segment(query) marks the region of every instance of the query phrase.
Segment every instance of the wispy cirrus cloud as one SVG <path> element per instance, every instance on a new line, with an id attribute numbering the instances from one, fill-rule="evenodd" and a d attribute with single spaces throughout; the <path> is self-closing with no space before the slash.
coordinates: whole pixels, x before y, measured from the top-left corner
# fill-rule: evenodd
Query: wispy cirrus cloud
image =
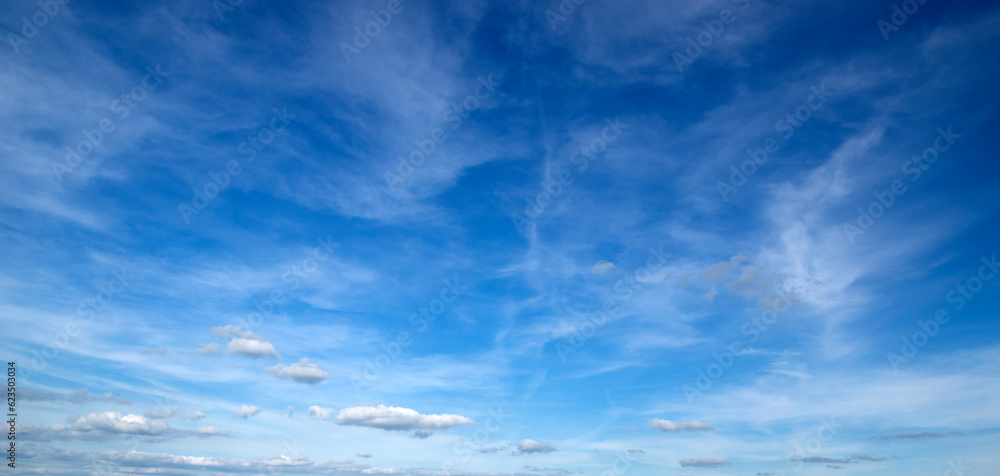
<path id="1" fill-rule="evenodd" d="M 336 414 L 336 410 L 332 408 L 326 408 L 315 405 L 308 407 L 308 414 L 313 418 L 319 420 L 329 420 Z"/>
<path id="2" fill-rule="evenodd" d="M 937 442 L 964 428 L 963 452 L 992 455 L 988 428 L 1000 422 L 993 400 L 997 380 L 993 281 L 957 314 L 947 297 L 952 285 L 967 286 L 993 237 L 995 153 L 989 138 L 999 100 L 989 92 L 1000 70 L 990 54 L 1000 42 L 998 9 L 985 2 L 928 4 L 885 43 L 874 23 L 892 13 L 888 4 L 717 2 L 460 2 L 320 5 L 292 0 L 276 6 L 248 2 L 219 19 L 213 6 L 181 2 L 113 8 L 99 3 L 71 5 L 19 50 L 0 73 L 0 261 L 0 309 L 25 385 L 18 388 L 24 411 L 47 426 L 25 425 L 25 470 L 68 475 L 113 461 L 123 473 L 415 474 L 429 476 L 566 475 L 560 461 L 582 468 L 605 468 L 626 448 L 643 448 L 649 460 L 628 470 L 636 476 L 680 470 L 753 474 L 767 457 L 780 466 L 789 442 L 834 408 L 857 426 L 810 460 L 811 470 L 877 467 L 905 475 L 929 471 L 916 456 L 946 452 Z M 876 362 L 918 331 L 939 335 L 920 348 L 920 363 L 895 376 Z M 98 134 L 105 116 L 116 125 L 72 173 L 54 179 L 52 164 Z M 142 271 L 125 294 L 105 293 L 108 264 L 123 261 Z M 963 137 L 934 163 L 915 160 L 949 124 Z M 126 436 L 148 444 L 184 437 L 169 453 L 116 451 L 108 442 Z M 71 389 L 107 388 L 146 409 L 166 394 L 172 407 L 99 416 L 129 402 Z M 140 102 L 127 97 L 157 61 L 171 76 Z M 858 220 L 859 208 L 882 215 L 851 245 L 843 225 Z M 545 210 L 525 237 L 509 221 L 527 204 Z M 345 361 L 379 379 L 359 396 L 344 373 Z M 457 275 L 469 293 L 445 307 L 439 280 Z M 610 116 L 630 124 L 621 138 L 594 149 Z M 276 107 L 297 116 L 279 135 L 261 134 Z M 36 3 L 11 2 L 10 19 L 44 19 Z M 670 389 L 700 381 L 704 397 L 696 408 Z M 192 196 L 207 203 L 188 227 L 177 212 Z M 811 88 L 823 84 L 836 94 L 820 108 L 808 106 Z M 778 317 L 763 312 L 778 291 L 795 303 Z M 715 183 L 746 178 L 730 201 L 721 201 Z M 932 330 L 927 323 L 940 307 L 952 312 L 952 325 Z M 667 67 L 679 51 L 698 60 L 682 73 Z M 340 44 L 371 41 L 347 64 Z M 487 97 L 475 93 L 488 75 L 503 79 Z M 314 253 L 317 237 L 332 234 L 341 245 Z M 575 10 L 552 31 L 546 11 Z M 212 327 L 213 343 L 198 339 L 205 322 L 245 323 Z M 896 428 L 914 433 L 856 435 L 863 428 Z M 385 182 L 386 173 L 407 175 L 395 192 Z M 781 150 L 754 162 L 774 136 Z M 558 346 L 573 345 L 574 359 L 561 363 Z M 905 194 L 883 194 L 897 179 L 908 188 Z M 490 421 L 487 402 L 506 402 Z M 448 427 L 454 439 L 428 437 Z M 648 261 L 650 245 L 666 258 Z M 387 462 L 433 461 L 432 467 Z M 831 28 L 851 36 L 813 34 Z M 392 400 L 403 407 L 362 404 Z M 653 262 L 656 272 L 632 273 Z M 109 11 L 118 28 L 108 36 Z M 886 444 L 901 457 L 882 456 Z"/>
<path id="3" fill-rule="evenodd" d="M 24 387 L 17 390 L 17 397 L 25 401 L 47 401 L 54 402 L 65 401 L 73 403 L 82 403 L 96 401 L 103 401 L 112 402 L 125 405 L 130 405 L 134 402 L 118 397 L 109 392 L 107 392 L 100 396 L 94 396 L 86 389 L 80 389 L 71 394 L 44 391 L 29 387 Z"/>

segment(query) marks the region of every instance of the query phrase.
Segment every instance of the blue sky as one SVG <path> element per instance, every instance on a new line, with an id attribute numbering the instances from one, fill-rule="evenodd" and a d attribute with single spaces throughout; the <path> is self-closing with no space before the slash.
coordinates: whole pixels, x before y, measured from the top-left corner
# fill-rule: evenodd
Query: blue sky
<path id="1" fill-rule="evenodd" d="M 15 1 L 4 8 L 0 106 L 0 305 L 4 358 L 17 363 L 17 472 L 68 475 L 392 474 L 537 476 L 986 474 L 1000 465 L 1000 366 L 997 216 L 1000 7 L 984 2 L 581 1 L 541 2 L 286 1 L 66 2 Z"/>

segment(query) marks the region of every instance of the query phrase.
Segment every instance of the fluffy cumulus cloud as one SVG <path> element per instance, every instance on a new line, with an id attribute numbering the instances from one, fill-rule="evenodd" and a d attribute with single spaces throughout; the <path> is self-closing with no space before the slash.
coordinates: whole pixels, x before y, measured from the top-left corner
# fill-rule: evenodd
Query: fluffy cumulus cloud
<path id="1" fill-rule="evenodd" d="M 198 436 L 203 437 L 227 435 L 220 430 L 206 431 L 205 427 L 194 430 L 181 429 L 170 427 L 165 421 L 140 415 L 109 412 L 92 413 L 71 418 L 68 425 L 59 424 L 48 427 L 27 424 L 23 428 L 25 438 L 34 441 L 65 440 L 105 441 L 125 435 L 140 438 L 144 441 L 161 441 L 169 439 Z"/>
<path id="2" fill-rule="evenodd" d="M 681 459 L 678 463 L 683 467 L 716 468 L 722 466 L 730 465 L 731 461 L 714 458 L 701 457 L 697 458 L 689 458 Z"/>
<path id="3" fill-rule="evenodd" d="M 367 452 L 361 452 L 357 453 L 357 456 L 363 458 L 371 458 L 372 456 L 372 454 Z"/>
<path id="4" fill-rule="evenodd" d="M 329 372 L 322 370 L 318 365 L 311 363 L 305 357 L 297 363 L 288 366 L 280 364 L 264 369 L 269 373 L 279 378 L 307 384 L 316 384 L 324 380 L 329 376 Z"/>
<path id="5" fill-rule="evenodd" d="M 273 357 L 279 355 L 273 345 L 260 335 L 235 325 L 211 327 L 210 331 L 215 335 L 229 340 L 226 349 L 229 354 L 241 355 L 253 358 Z M 215 343 L 209 343 L 193 352 L 199 355 L 211 355 L 216 354 L 221 350 L 219 345 Z"/>
<path id="6" fill-rule="evenodd" d="M 122 433 L 146 435 L 164 434 L 169 428 L 165 422 L 143 416 L 130 414 L 124 415 L 118 412 L 104 412 L 102 413 L 92 413 L 78 418 L 72 422 L 73 429 L 85 431 L 91 430 L 115 433 Z"/>
<path id="7" fill-rule="evenodd" d="M 529 439 L 523 439 L 517 442 L 517 449 L 522 453 L 548 453 L 556 451 L 556 449 L 553 445 L 544 443 Z"/>
<path id="8" fill-rule="evenodd" d="M 715 430 L 714 426 L 708 423 L 704 423 L 696 420 L 676 422 L 668 420 L 658 419 L 654 419 L 649 422 L 649 425 L 665 432 L 694 431 L 710 431 Z"/>
<path id="9" fill-rule="evenodd" d="M 229 354 L 234 354 L 247 356 L 253 358 L 259 358 L 277 356 L 277 352 L 271 343 L 259 340 L 243 338 L 234 338 L 227 344 L 227 350 Z"/>
<path id="10" fill-rule="evenodd" d="M 591 271 L 593 274 L 602 275 L 606 275 L 610 270 L 615 269 L 614 263 L 602 260 L 597 262 L 592 266 Z"/>
<path id="11" fill-rule="evenodd" d="M 430 435 L 432 430 L 446 429 L 451 427 L 475 424 L 472 419 L 459 415 L 439 414 L 425 415 L 411 409 L 378 405 L 346 408 L 338 412 L 335 419 L 336 423 L 340 425 L 362 426 L 390 430 L 412 430 L 417 438 L 425 438 Z"/>
<path id="12" fill-rule="evenodd" d="M 312 418 L 320 420 L 329 420 L 334 414 L 336 410 L 331 408 L 326 408 L 314 405 L 308 408 L 308 413 Z"/>
<path id="13" fill-rule="evenodd" d="M 199 411 L 194 411 L 185 416 L 184 418 L 193 421 L 198 421 L 205 418 L 206 416 L 205 412 Z"/>
<path id="14" fill-rule="evenodd" d="M 242 405 L 234 414 L 234 418 L 247 419 L 250 417 L 258 415 L 261 411 L 261 409 L 255 406 L 249 405 Z"/>

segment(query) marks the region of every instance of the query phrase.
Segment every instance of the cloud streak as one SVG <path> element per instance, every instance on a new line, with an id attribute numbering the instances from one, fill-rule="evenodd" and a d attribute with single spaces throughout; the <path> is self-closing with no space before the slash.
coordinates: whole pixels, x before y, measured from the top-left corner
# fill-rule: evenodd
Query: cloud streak
<path id="1" fill-rule="evenodd" d="M 725 460 L 718 458 L 701 457 L 697 458 L 686 458 L 679 461 L 680 467 L 714 468 L 731 465 L 731 461 Z"/>
<path id="2" fill-rule="evenodd" d="M 389 430 L 414 430 L 414 436 L 425 438 L 430 435 L 432 431 L 450 428 L 457 426 L 470 425 L 475 423 L 472 419 L 459 415 L 441 414 L 425 415 L 411 409 L 380 405 L 376 406 L 356 407 L 345 408 L 339 411 L 334 420 L 339 425 L 358 426 Z"/>
<path id="3" fill-rule="evenodd" d="M 713 425 L 695 420 L 676 422 L 660 419 L 654 419 L 649 422 L 650 426 L 665 432 L 698 431 L 714 431 L 715 429 Z"/>

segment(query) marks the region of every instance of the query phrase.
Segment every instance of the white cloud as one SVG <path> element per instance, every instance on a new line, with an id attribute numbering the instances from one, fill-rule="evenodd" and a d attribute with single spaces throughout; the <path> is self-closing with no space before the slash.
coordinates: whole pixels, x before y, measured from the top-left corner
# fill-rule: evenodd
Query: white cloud
<path id="1" fill-rule="evenodd" d="M 827 370 L 816 372 L 808 379 L 789 379 L 781 376 L 760 378 L 741 386 L 735 386 L 700 396 L 699 405 L 708 421 L 744 421 L 748 419 L 758 426 L 795 419 L 819 421 L 829 417 L 829 408 L 836 404 L 841 414 L 850 416 L 851 420 L 873 425 L 891 421 L 907 421 L 908 415 L 921 414 L 921 428 L 949 428 L 960 429 L 978 425 L 1000 425 L 1000 407 L 990 404 L 990 396 L 1000 391 L 1000 346 L 984 351 L 954 353 L 948 357 L 949 365 L 930 365 L 896 373 L 886 364 L 887 369 L 854 369 L 842 371 Z M 659 413 L 689 412 L 689 404 L 682 402 L 665 402 L 651 410 Z M 961 368 L 963 372 L 955 373 L 953 368 Z M 774 395 L 782 395 L 777 401 Z"/>
<path id="2" fill-rule="evenodd" d="M 242 338 L 234 338 L 229 343 L 227 347 L 230 354 L 239 354 L 254 358 L 258 358 L 278 355 L 271 343 L 258 340 Z"/>
<path id="3" fill-rule="evenodd" d="M 253 340 L 264 341 L 264 338 L 248 330 L 244 330 L 240 327 L 235 325 L 228 325 L 213 327 L 209 330 L 214 334 L 223 338 L 231 338 L 229 337 Z"/>
<path id="4" fill-rule="evenodd" d="M 193 352 L 197 355 L 213 355 L 217 354 L 221 351 L 221 347 L 216 343 L 209 343 Z"/>
<path id="5" fill-rule="evenodd" d="M 205 418 L 207 416 L 201 411 L 194 411 L 183 418 L 194 421 L 198 421 Z"/>
<path id="6" fill-rule="evenodd" d="M 358 455 L 356 456 L 364 458 L 369 458 L 373 456 L 370 453 L 366 452 L 360 452 L 356 454 Z"/>
<path id="7" fill-rule="evenodd" d="M 507 452 L 511 454 L 516 454 L 516 450 L 509 445 L 498 445 L 500 446 L 495 446 L 481 447 L 477 450 L 481 453 L 487 454 L 488 453 L 497 453 L 503 451 Z"/>
<path id="8" fill-rule="evenodd" d="M 58 424 L 49 427 L 27 424 L 23 429 L 25 438 L 34 441 L 67 440 L 106 441 L 126 435 L 141 437 L 143 441 L 163 441 L 167 439 L 196 436 L 204 437 L 228 435 L 223 431 L 209 427 L 200 427 L 195 431 L 170 427 L 165 421 L 145 416 L 115 412 L 105 412 L 101 413 L 92 413 L 71 419 L 69 425 Z"/>
<path id="9" fill-rule="evenodd" d="M 42 391 L 30 387 L 26 387 L 18 390 L 18 397 L 26 401 L 68 401 L 74 403 L 85 403 L 91 401 L 111 401 L 126 405 L 132 405 L 131 401 L 117 397 L 109 392 L 104 393 L 101 397 L 90 396 L 88 389 L 80 389 L 69 395 L 66 394 Z"/>
<path id="10" fill-rule="evenodd" d="M 196 433 L 200 436 L 210 436 L 225 435 L 226 433 L 219 429 L 215 427 L 211 426 L 200 426 L 196 428 Z"/>
<path id="11" fill-rule="evenodd" d="M 883 440 L 902 439 L 911 439 L 934 438 L 943 438 L 952 435 L 961 434 L 961 433 L 952 431 L 947 434 L 926 432 L 916 433 L 900 433 L 892 435 L 877 435 L 870 437 L 873 439 Z"/>
<path id="12" fill-rule="evenodd" d="M 414 436 L 423 438 L 430 435 L 429 430 L 444 429 L 456 426 L 475 424 L 473 420 L 463 416 L 443 414 L 437 415 L 423 415 L 412 409 L 379 405 L 377 406 L 355 407 L 343 409 L 336 416 L 336 423 L 342 425 L 363 426 L 388 430 L 415 430 Z"/>
<path id="13" fill-rule="evenodd" d="M 173 416 L 177 413 L 176 409 L 165 408 L 161 407 L 157 407 L 146 412 L 145 411 L 145 416 L 149 418 L 156 419 L 164 419 L 169 418 Z"/>
<path id="14" fill-rule="evenodd" d="M 241 405 L 241 407 L 235 412 L 234 417 L 237 418 L 246 419 L 252 416 L 258 415 L 262 411 L 258 407 L 250 405 Z"/>
<path id="15" fill-rule="evenodd" d="M 616 268 L 614 263 L 601 260 L 594 264 L 591 270 L 593 274 L 601 275 L 605 275 L 609 271 Z"/>
<path id="16" fill-rule="evenodd" d="M 264 369 L 269 373 L 279 378 L 284 379 L 292 380 L 296 382 L 310 384 L 315 384 L 324 380 L 329 376 L 329 372 L 323 370 L 317 365 L 308 362 L 308 359 L 304 358 L 297 363 L 287 366 L 280 364 Z"/>
<path id="17" fill-rule="evenodd" d="M 314 405 L 308 408 L 308 414 L 312 417 L 319 420 L 329 420 L 334 414 L 335 410 L 331 408 L 326 408 Z"/>
<path id="18" fill-rule="evenodd" d="M 523 453 L 547 453 L 556 451 L 556 448 L 552 445 L 543 443 L 529 439 L 523 439 L 517 442 L 517 448 Z"/>
<path id="19" fill-rule="evenodd" d="M 665 432 L 692 431 L 708 431 L 715 430 L 713 425 L 695 420 L 684 422 L 676 422 L 660 419 L 650 420 L 649 425 Z"/>
<path id="20" fill-rule="evenodd" d="M 83 431 L 100 431 L 112 433 L 121 433 L 145 435 L 156 435 L 166 433 L 169 428 L 165 422 L 138 415 L 130 414 L 123 415 L 118 412 L 105 412 L 101 413 L 91 413 L 78 418 L 72 422 L 73 429 Z"/>
<path id="21" fill-rule="evenodd" d="M 686 458 L 679 461 L 679 464 L 683 467 L 693 467 L 714 468 L 731 464 L 731 461 L 724 460 L 717 458 L 707 458 L 702 457 L 698 458 Z"/>
<path id="22" fill-rule="evenodd" d="M 120 468 L 131 468 L 130 474 L 199 474 L 207 471 L 216 474 L 272 474 L 278 472 L 289 474 L 347 474 L 396 475 L 413 472 L 402 468 L 372 468 L 349 461 L 312 461 L 305 457 L 279 456 L 267 459 L 249 459 L 206 456 L 180 455 L 134 451 L 125 452 L 107 451 L 91 453 L 50 448 L 44 448 L 39 451 L 42 457 L 54 462 L 63 462 L 80 467 L 94 467 L 97 463 L 116 462 Z M 491 476 L 484 473 L 464 473 L 468 476 Z M 51 471 L 51 474 L 70 474 L 61 472 Z"/>

